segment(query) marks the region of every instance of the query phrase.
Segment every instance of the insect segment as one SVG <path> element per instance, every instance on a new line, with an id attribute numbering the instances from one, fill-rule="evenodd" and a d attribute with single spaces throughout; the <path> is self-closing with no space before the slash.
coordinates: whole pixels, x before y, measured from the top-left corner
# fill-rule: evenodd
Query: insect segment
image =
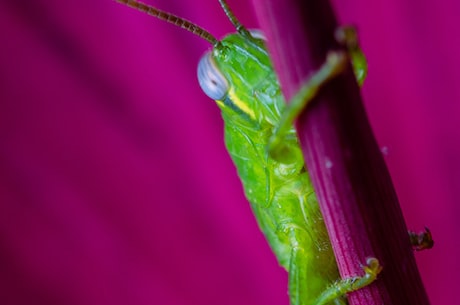
<path id="1" fill-rule="evenodd" d="M 220 106 L 225 124 L 225 144 L 235 164 L 245 192 L 260 227 L 264 233 L 279 262 L 289 273 L 289 296 L 292 305 L 318 305 L 331 303 L 346 304 L 345 294 L 365 286 L 374 281 L 381 268 L 376 258 L 370 258 L 363 268 L 364 276 L 341 280 L 338 271 L 331 245 L 313 188 L 307 172 L 292 122 L 314 96 L 323 84 L 343 70 L 348 56 L 342 51 L 331 52 L 325 63 L 301 89 L 288 106 L 282 96 L 263 38 L 259 33 L 246 30 L 237 20 L 224 0 L 218 0 L 227 16 L 237 29 L 237 33 L 228 35 L 219 41 L 206 31 L 183 19 L 136 1 L 128 0 L 117 0 L 123 3 L 182 27 L 209 41 L 214 48 L 203 56 L 198 65 L 198 79 L 203 91 Z"/>

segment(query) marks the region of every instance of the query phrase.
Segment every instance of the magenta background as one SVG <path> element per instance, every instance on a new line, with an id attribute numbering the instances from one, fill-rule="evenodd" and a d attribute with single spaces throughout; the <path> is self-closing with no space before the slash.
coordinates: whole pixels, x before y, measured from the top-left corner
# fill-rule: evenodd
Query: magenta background
<path id="1" fill-rule="evenodd" d="M 209 46 L 194 36 L 108 0 L 59 1 L 55 0 L 0 0 L 0 233 L 0 303 L 5 305 L 34 304 L 198 304 L 202 305 L 251 304 L 288 304 L 285 273 L 277 264 L 256 225 L 231 162 L 223 146 L 222 123 L 218 109 L 200 90 L 195 77 L 196 64 L 200 56 Z M 451 0 L 399 1 L 335 0 L 342 21 L 358 25 L 363 48 L 368 57 L 370 73 L 363 89 L 365 104 L 379 143 L 388 151 L 386 158 L 409 228 L 420 229 L 426 224 L 433 231 L 436 242 L 434 250 L 416 254 L 421 274 L 433 305 L 450 304 L 458 299 L 457 276 L 460 266 L 458 191 L 460 187 L 460 85 L 460 38 L 458 34 L 459 1 Z M 199 23 L 219 37 L 233 30 L 214 0 L 189 1 L 158 0 L 150 2 Z M 249 3 L 229 1 L 239 18 L 251 28 L 257 25 Z"/>

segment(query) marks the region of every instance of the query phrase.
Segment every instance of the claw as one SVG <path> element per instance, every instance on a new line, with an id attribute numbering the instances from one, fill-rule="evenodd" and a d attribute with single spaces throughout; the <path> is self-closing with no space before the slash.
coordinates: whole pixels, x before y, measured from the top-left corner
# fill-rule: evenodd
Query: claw
<path id="1" fill-rule="evenodd" d="M 383 267 L 382 267 L 377 259 L 373 257 L 369 257 L 366 261 L 367 265 L 363 267 L 364 272 L 368 275 L 373 278 L 376 278 L 378 274 L 382 271 Z"/>
<path id="2" fill-rule="evenodd" d="M 427 249 L 431 249 L 434 245 L 434 241 L 432 237 L 431 231 L 426 227 L 424 232 L 417 233 L 410 231 L 409 232 L 410 241 L 413 249 L 416 251 L 419 251 Z"/>

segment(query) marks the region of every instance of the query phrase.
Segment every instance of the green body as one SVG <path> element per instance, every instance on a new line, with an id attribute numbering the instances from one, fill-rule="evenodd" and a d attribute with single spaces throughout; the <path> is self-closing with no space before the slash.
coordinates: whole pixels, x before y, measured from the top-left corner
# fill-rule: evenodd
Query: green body
<path id="1" fill-rule="evenodd" d="M 284 154 L 282 163 L 272 159 L 267 151 L 267 145 L 286 105 L 281 93 L 278 82 L 262 40 L 236 34 L 232 34 L 223 39 L 220 45 L 215 48 L 212 53 L 216 66 L 225 76 L 229 84 L 229 91 L 225 98 L 217 102 L 222 111 L 223 118 L 225 122 L 225 143 L 236 166 L 246 194 L 259 224 L 280 263 L 289 273 L 291 304 L 314 304 L 319 295 L 329 286 L 339 279 L 338 270 L 315 194 L 305 166 L 294 127 L 284 134 L 282 139 Z"/>
<path id="2" fill-rule="evenodd" d="M 122 3 L 187 30 L 208 41 L 214 46 L 212 52 L 205 55 L 198 65 L 198 80 L 205 93 L 216 101 L 221 109 L 225 124 L 225 143 L 236 166 L 247 196 L 259 224 L 280 263 L 289 273 L 289 295 L 291 305 L 324 305 L 333 302 L 337 305 L 347 304 L 344 295 L 368 285 L 374 281 L 381 270 L 378 259 L 370 257 L 363 266 L 364 276 L 340 279 L 331 245 L 313 188 L 308 175 L 293 125 L 293 121 L 307 106 L 323 85 L 346 69 L 350 58 L 352 59 L 357 80 L 361 84 L 366 74 L 367 65 L 358 43 L 353 27 L 339 28 L 336 34 L 337 42 L 348 47 L 348 53 L 342 50 L 329 51 L 325 62 L 300 89 L 287 106 L 281 94 L 278 82 L 262 39 L 257 38 L 261 34 L 251 33 L 244 28 L 232 13 L 225 0 L 219 0 L 220 5 L 238 32 L 219 41 L 207 31 L 186 20 L 135 0 L 116 0 Z"/>

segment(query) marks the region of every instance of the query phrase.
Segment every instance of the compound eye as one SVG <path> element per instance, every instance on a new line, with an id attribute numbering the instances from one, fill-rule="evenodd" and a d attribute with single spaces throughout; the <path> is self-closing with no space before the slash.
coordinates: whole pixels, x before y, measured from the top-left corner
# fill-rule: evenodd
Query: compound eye
<path id="1" fill-rule="evenodd" d="M 267 40 L 265 34 L 259 29 L 250 29 L 249 31 L 252 37 L 256 39 L 260 39 L 264 41 L 266 41 Z"/>
<path id="2" fill-rule="evenodd" d="M 225 77 L 220 71 L 218 67 L 217 67 L 210 51 L 209 53 L 204 54 L 199 63 L 197 71 L 198 79 L 200 85 L 205 94 L 209 97 L 214 100 L 222 100 L 226 95 L 229 89 L 229 84 Z"/>

